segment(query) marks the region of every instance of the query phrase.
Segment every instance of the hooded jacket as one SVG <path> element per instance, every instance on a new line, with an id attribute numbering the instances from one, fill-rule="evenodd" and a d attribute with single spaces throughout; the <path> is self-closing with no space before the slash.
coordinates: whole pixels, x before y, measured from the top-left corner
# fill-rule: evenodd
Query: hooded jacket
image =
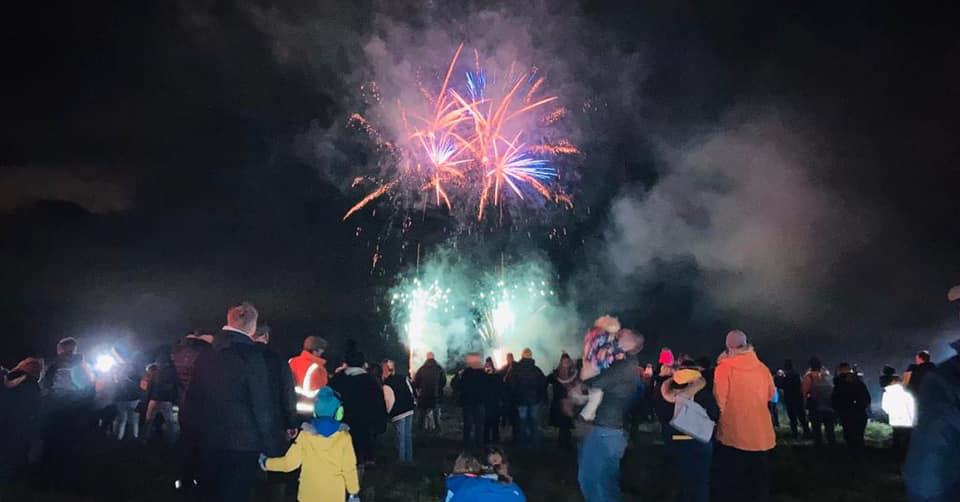
<path id="1" fill-rule="evenodd" d="M 384 432 L 387 421 L 387 414 L 384 393 L 381 384 L 370 374 L 358 367 L 350 367 L 333 377 L 329 382 L 329 386 L 340 394 L 344 410 L 343 422 L 348 425 L 356 435 L 364 435 Z"/>
<path id="2" fill-rule="evenodd" d="M 326 360 L 311 353 L 305 350 L 301 354 L 289 360 L 289 367 L 292 372 L 296 393 L 301 396 L 311 399 L 315 396 L 317 391 L 328 384 L 328 374 L 326 368 Z"/>
<path id="3" fill-rule="evenodd" d="M 327 418 L 304 423 L 300 434 L 283 457 L 266 459 L 265 466 L 268 471 L 291 472 L 300 468 L 298 500 L 302 502 L 319 501 L 343 501 L 346 494 L 357 494 L 360 488 L 356 465 L 357 461 L 348 427 Z"/>
<path id="4" fill-rule="evenodd" d="M 545 375 L 535 364 L 535 360 L 531 358 L 523 358 L 509 375 L 506 382 L 512 396 L 514 404 L 525 406 L 536 405 L 545 401 L 547 384 Z"/>
<path id="5" fill-rule="evenodd" d="M 952 501 L 960 500 L 960 450 L 957 446 L 960 442 L 960 356 L 954 356 L 929 373 L 921 390 L 918 405 L 917 424 L 912 433 L 907 457 L 903 465 L 903 476 L 911 501 Z"/>
<path id="6" fill-rule="evenodd" d="M 850 419 L 865 419 L 871 403 L 871 398 L 868 390 L 865 384 L 853 373 L 848 373 L 840 376 L 836 385 L 833 390 L 832 399 L 832 404 L 835 411 L 841 418 Z"/>
<path id="7" fill-rule="evenodd" d="M 446 377 L 443 368 L 437 363 L 435 359 L 428 359 L 424 363 L 417 371 L 414 378 L 414 387 L 418 393 L 417 399 L 421 408 L 433 408 L 441 396 L 446 385 Z"/>
<path id="8" fill-rule="evenodd" d="M 774 448 L 776 440 L 767 404 L 773 399 L 775 390 L 772 376 L 767 366 L 758 359 L 752 347 L 733 353 L 725 352 L 719 359 L 714 374 L 714 394 L 721 413 L 716 428 L 716 438 L 721 444 L 744 451 L 765 451 Z"/>

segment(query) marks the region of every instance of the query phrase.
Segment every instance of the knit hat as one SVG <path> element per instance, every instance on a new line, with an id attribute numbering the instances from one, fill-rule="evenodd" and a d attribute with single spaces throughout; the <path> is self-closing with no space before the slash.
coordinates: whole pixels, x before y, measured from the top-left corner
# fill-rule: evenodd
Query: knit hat
<path id="1" fill-rule="evenodd" d="M 746 334 L 739 330 L 731 330 L 726 336 L 725 345 L 728 350 L 734 350 L 743 348 L 747 346 L 747 338 Z"/>
<path id="2" fill-rule="evenodd" d="M 669 366 L 673 365 L 674 361 L 674 356 L 671 350 L 667 348 L 663 348 L 659 354 L 658 363 L 665 366 Z"/>
<path id="3" fill-rule="evenodd" d="M 526 359 L 531 359 L 533 356 L 532 350 L 529 348 L 524 348 L 521 354 L 521 358 Z"/>
<path id="4" fill-rule="evenodd" d="M 686 384 L 701 378 L 702 374 L 698 369 L 692 368 L 684 368 L 676 371 L 672 377 L 674 382 L 680 385 Z"/>
<path id="5" fill-rule="evenodd" d="M 314 416 L 318 418 L 332 418 L 339 421 L 343 416 L 342 402 L 333 389 L 326 385 L 320 389 L 315 399 L 314 412 Z"/>

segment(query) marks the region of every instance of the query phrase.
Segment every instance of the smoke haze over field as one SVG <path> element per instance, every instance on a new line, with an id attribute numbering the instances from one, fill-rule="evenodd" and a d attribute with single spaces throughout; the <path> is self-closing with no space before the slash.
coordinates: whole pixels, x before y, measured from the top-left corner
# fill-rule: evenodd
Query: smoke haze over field
<path id="1" fill-rule="evenodd" d="M 7 286 L 0 300 L 13 334 L 1 357 L 8 363 L 28 352 L 49 351 L 55 338 L 95 331 L 133 333 L 147 346 L 194 328 L 217 328 L 225 306 L 244 298 L 256 302 L 285 348 L 320 330 L 335 342 L 357 337 L 371 355 L 389 350 L 404 321 L 391 318 L 388 293 L 417 271 L 459 278 L 466 297 L 500 268 L 552 278 L 556 304 L 525 321 L 524 342 L 550 359 L 601 312 L 618 314 L 652 341 L 695 352 L 715 351 L 726 329 L 737 325 L 753 337 L 765 358 L 809 356 L 901 364 L 919 347 L 942 348 L 958 330 L 956 309 L 943 300 L 946 289 L 960 281 L 958 126 L 956 36 L 947 16 L 850 4 L 787 6 L 768 2 L 704 5 L 657 1 L 625 7 L 618 2 L 359 2 L 251 0 L 67 7 L 55 20 L 42 8 L 23 5 L 4 51 L 11 71 L 0 160 L 0 221 L 7 236 L 0 248 Z M 445 231 L 451 220 L 438 212 L 392 221 L 390 205 L 374 206 L 345 225 L 339 218 L 364 192 L 351 186 L 355 176 L 377 172 L 381 157 L 347 119 L 355 110 L 380 116 L 391 138 L 400 130 L 390 109 L 397 100 L 417 100 L 416 82 L 436 82 L 459 42 L 480 52 L 489 71 L 501 75 L 512 62 L 536 67 L 570 111 L 562 129 L 581 149 L 571 181 L 575 209 L 543 213 L 543 221 L 468 234 Z M 438 329 L 469 340 L 477 328 L 462 318 Z M 371 273 L 371 256 L 384 255 Z"/>

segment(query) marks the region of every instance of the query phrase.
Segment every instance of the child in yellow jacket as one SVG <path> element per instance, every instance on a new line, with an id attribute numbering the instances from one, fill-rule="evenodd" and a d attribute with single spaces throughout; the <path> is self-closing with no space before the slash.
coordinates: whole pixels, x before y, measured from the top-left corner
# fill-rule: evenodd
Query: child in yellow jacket
<path id="1" fill-rule="evenodd" d="M 340 422 L 343 415 L 342 403 L 331 388 L 323 386 L 317 394 L 314 409 L 314 420 L 303 423 L 301 432 L 284 456 L 275 458 L 260 457 L 261 468 L 266 471 L 291 472 L 301 467 L 298 496 L 299 502 L 342 502 L 347 493 L 350 502 L 359 502 L 359 484 L 355 455 L 348 426 Z"/>

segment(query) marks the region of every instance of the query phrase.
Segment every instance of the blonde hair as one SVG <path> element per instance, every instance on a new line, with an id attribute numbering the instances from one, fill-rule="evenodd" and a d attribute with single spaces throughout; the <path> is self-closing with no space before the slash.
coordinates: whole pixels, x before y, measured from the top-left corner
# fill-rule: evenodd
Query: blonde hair
<path id="1" fill-rule="evenodd" d="M 227 324 L 231 327 L 245 332 L 249 334 L 254 334 L 256 330 L 258 315 L 257 309 L 250 303 L 243 302 L 230 308 L 227 314 Z"/>
<path id="2" fill-rule="evenodd" d="M 453 470 L 453 474 L 479 474 L 482 470 L 482 466 L 479 460 L 473 455 L 466 452 L 462 452 L 458 456 L 454 463 Z"/>

